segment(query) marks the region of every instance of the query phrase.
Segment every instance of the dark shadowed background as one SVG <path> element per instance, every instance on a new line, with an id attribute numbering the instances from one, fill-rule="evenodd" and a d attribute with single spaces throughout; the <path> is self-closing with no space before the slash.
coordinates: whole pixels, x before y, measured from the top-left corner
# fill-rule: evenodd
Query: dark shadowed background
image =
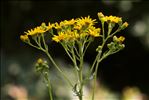
<path id="1" fill-rule="evenodd" d="M 136 1 L 124 0 L 83 0 L 85 1 L 79 0 L 74 1 L 68 0 L 62 0 L 56 1 L 58 0 L 48 1 L 38 1 L 26 0 L 22 1 L 16 0 L 11 1 L 1 1 L 1 47 L 1 87 L 3 87 L 7 84 L 22 84 L 29 87 L 29 91 L 35 91 L 31 88 L 34 83 L 32 80 L 37 80 L 36 77 L 34 79 L 34 75 L 31 74 L 33 69 L 32 67 L 37 58 L 45 56 L 43 53 L 23 43 L 19 38 L 19 36 L 29 29 L 33 28 L 39 25 L 43 22 L 50 23 L 58 22 L 62 20 L 88 16 L 89 14 L 93 18 L 98 19 L 97 14 L 99 12 L 103 12 L 104 15 L 110 15 L 121 16 L 124 21 L 128 21 L 129 25 L 130 26 L 120 33 L 126 37 L 125 44 L 126 45 L 125 49 L 116 54 L 110 56 L 101 63 L 99 69 L 99 77 L 103 84 L 104 84 L 113 91 L 120 92 L 127 86 L 135 86 L 139 88 L 144 94 L 149 94 L 149 3 L 148 1 L 134 0 Z M 51 54 L 56 58 L 62 59 L 69 63 L 68 57 L 66 57 L 64 51 L 61 46 L 50 42 L 49 45 L 51 49 L 50 50 Z M 98 45 L 96 40 L 92 45 L 93 47 L 89 48 L 85 57 L 85 61 L 90 64 L 93 60 L 96 54 L 95 47 Z"/>

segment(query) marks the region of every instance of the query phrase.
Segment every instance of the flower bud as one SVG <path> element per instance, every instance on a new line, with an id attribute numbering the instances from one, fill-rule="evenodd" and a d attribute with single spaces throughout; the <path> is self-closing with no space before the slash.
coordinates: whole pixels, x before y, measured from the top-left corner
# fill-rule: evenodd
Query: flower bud
<path id="1" fill-rule="evenodd" d="M 110 44 L 107 44 L 107 46 L 109 49 L 112 48 L 112 43 L 108 43 Z"/>
<path id="2" fill-rule="evenodd" d="M 117 36 L 113 36 L 113 41 L 115 42 L 119 41 L 118 40 Z"/>
<path id="3" fill-rule="evenodd" d="M 102 46 L 99 45 L 96 49 L 97 53 L 98 52 L 101 50 Z"/>
<path id="4" fill-rule="evenodd" d="M 126 22 L 124 22 L 121 27 L 122 31 L 123 30 L 127 27 L 128 27 L 129 24 Z"/>
<path id="5" fill-rule="evenodd" d="M 125 39 L 125 37 L 121 36 L 118 38 L 118 40 L 121 44 Z"/>
<path id="6" fill-rule="evenodd" d="M 122 49 L 126 46 L 123 44 L 121 44 L 119 45 L 120 49 Z"/>
<path id="7" fill-rule="evenodd" d="M 20 38 L 23 42 L 24 40 L 24 42 L 29 40 L 28 35 L 21 35 Z"/>
<path id="8" fill-rule="evenodd" d="M 43 62 L 43 61 L 40 57 L 37 61 L 38 64 L 42 64 Z"/>
<path id="9" fill-rule="evenodd" d="M 100 12 L 97 14 L 99 19 L 102 23 L 106 21 L 107 21 L 107 20 L 102 13 L 103 12 Z"/>
<path id="10" fill-rule="evenodd" d="M 40 58 L 37 60 L 36 66 L 35 64 L 36 70 L 38 72 L 40 72 L 45 74 L 48 73 L 49 69 L 49 67 L 47 63 L 47 62 Z"/>
<path id="11" fill-rule="evenodd" d="M 104 17 L 104 16 L 101 11 L 100 13 L 99 11 L 98 15 L 99 19 Z"/>
<path id="12" fill-rule="evenodd" d="M 121 36 L 119 38 L 116 36 L 114 36 L 113 39 L 114 42 L 122 43 L 125 39 L 125 37 Z"/>

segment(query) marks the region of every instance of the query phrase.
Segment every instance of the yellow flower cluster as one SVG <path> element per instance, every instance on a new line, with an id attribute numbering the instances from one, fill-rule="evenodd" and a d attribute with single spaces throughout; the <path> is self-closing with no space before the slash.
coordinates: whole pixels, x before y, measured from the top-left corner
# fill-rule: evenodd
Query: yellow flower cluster
<path id="1" fill-rule="evenodd" d="M 95 23 L 96 23 L 96 19 L 92 19 L 89 15 L 88 17 L 83 17 L 75 19 L 67 20 L 62 21 L 59 23 L 50 24 L 50 23 L 47 25 L 44 23 L 41 24 L 41 26 L 39 26 L 33 29 L 29 30 L 26 33 L 25 31 L 25 35 L 21 35 L 20 38 L 22 41 L 26 41 L 30 39 L 29 38 L 28 36 L 33 36 L 31 37 L 38 36 L 39 36 L 44 33 L 54 28 L 55 28 L 57 33 L 53 35 L 52 40 L 56 42 L 67 41 L 72 41 L 80 39 L 82 39 L 90 37 L 99 37 L 100 35 L 100 28 L 98 28 L 94 27 Z M 98 16 L 101 21 L 102 22 L 113 23 L 114 26 L 116 22 L 117 23 L 118 23 L 120 27 L 121 30 L 126 28 L 128 26 L 128 22 L 122 23 L 122 19 L 121 17 L 111 16 L 105 16 L 100 12 L 99 11 Z"/>
<path id="2" fill-rule="evenodd" d="M 108 22 L 117 23 L 122 22 L 122 18 L 121 17 L 111 16 L 113 15 L 108 16 L 104 16 L 100 11 L 98 14 L 99 19 L 104 22 Z"/>
<path id="3" fill-rule="evenodd" d="M 64 41 L 71 41 L 84 38 L 88 36 L 97 37 L 99 37 L 100 33 L 100 28 L 95 28 L 93 25 L 96 23 L 95 20 L 91 19 L 89 15 L 88 17 L 83 18 L 82 16 L 82 18 L 74 19 L 67 21 L 68 20 L 63 21 L 58 24 L 59 23 L 55 23 L 55 28 L 58 29 L 58 35 L 53 35 L 55 36 L 51 39 L 57 42 Z"/>
<path id="4" fill-rule="evenodd" d="M 100 11 L 98 14 L 99 19 L 104 22 L 107 22 L 118 23 L 122 22 L 122 18 L 121 17 L 111 16 L 113 15 L 108 16 L 104 16 Z"/>
<path id="5" fill-rule="evenodd" d="M 90 18 L 90 16 L 87 17 L 83 18 L 83 17 L 75 19 L 61 21 L 60 23 L 55 22 L 57 23 L 51 24 L 49 23 L 47 27 L 45 23 L 40 24 L 42 25 L 40 26 L 39 26 L 33 29 L 29 30 L 26 33 L 25 31 L 25 35 L 21 35 L 20 38 L 22 41 L 26 41 L 29 40 L 29 35 L 32 36 L 38 36 L 48 31 L 53 28 L 55 28 L 57 31 L 57 35 L 54 35 L 52 39 L 53 40 L 57 42 L 59 42 L 65 40 L 69 41 L 70 40 L 74 40 L 86 37 L 87 36 L 98 37 L 100 33 L 100 28 L 96 28 L 93 26 L 96 22 L 95 18 L 94 20 Z"/>
<path id="6" fill-rule="evenodd" d="M 29 39 L 28 36 L 37 36 L 42 34 L 48 31 L 54 27 L 54 24 L 50 24 L 50 22 L 47 27 L 45 23 L 42 23 L 41 26 L 35 27 L 34 29 L 28 30 L 29 31 L 25 32 L 24 31 L 25 35 L 21 35 L 20 38 L 22 41 L 27 41 Z"/>
<path id="7" fill-rule="evenodd" d="M 107 22 L 109 25 L 109 23 L 113 25 L 113 26 L 117 23 L 119 25 L 119 29 L 122 30 L 126 28 L 126 26 L 127 28 L 129 24 L 126 22 L 124 22 L 123 24 L 122 19 L 121 17 L 111 16 L 113 15 L 108 16 L 104 16 L 100 11 L 98 14 L 99 21 L 100 20 L 102 23 Z"/>

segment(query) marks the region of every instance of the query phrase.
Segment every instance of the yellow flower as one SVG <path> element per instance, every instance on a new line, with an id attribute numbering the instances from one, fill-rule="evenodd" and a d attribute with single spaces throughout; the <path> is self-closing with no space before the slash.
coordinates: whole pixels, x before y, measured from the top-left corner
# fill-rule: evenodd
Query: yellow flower
<path id="1" fill-rule="evenodd" d="M 98 14 L 98 16 L 102 23 L 103 22 L 108 22 L 117 23 L 122 22 L 122 18 L 121 17 L 111 16 L 113 15 L 108 16 L 104 16 L 100 11 Z"/>
<path id="2" fill-rule="evenodd" d="M 59 41 L 59 36 L 55 35 L 54 36 L 52 39 L 54 41 L 59 42 L 60 40 Z"/>
<path id="3" fill-rule="evenodd" d="M 67 30 L 65 33 L 65 39 L 67 40 L 71 40 L 69 41 L 73 40 L 77 40 L 75 39 L 79 38 L 79 33 L 78 35 L 77 31 L 75 31 Z"/>
<path id="4" fill-rule="evenodd" d="M 46 26 L 46 31 L 51 30 L 54 26 L 54 24 L 51 24 L 49 21 L 47 28 Z"/>
<path id="5" fill-rule="evenodd" d="M 60 41 L 65 39 L 65 34 L 62 32 L 61 32 L 57 35 L 53 35 L 55 36 L 51 39 L 57 42 L 61 42 Z"/>
<path id="6" fill-rule="evenodd" d="M 121 44 L 125 39 L 125 37 L 121 36 L 118 38 L 118 40 Z"/>
<path id="7" fill-rule="evenodd" d="M 113 20 L 110 21 L 116 23 L 122 22 L 122 19 L 119 17 L 114 17 Z"/>
<path id="8" fill-rule="evenodd" d="M 46 30 L 40 26 L 38 28 L 37 26 L 34 30 L 34 32 L 38 34 L 39 32 L 39 34 L 47 32 L 46 31 Z"/>
<path id="9" fill-rule="evenodd" d="M 61 29 L 63 27 L 69 26 L 74 24 L 76 21 L 73 19 L 69 20 L 66 20 L 62 21 L 58 24 L 56 21 L 55 25 L 55 29 Z"/>
<path id="10" fill-rule="evenodd" d="M 111 16 L 105 16 L 105 20 L 106 18 L 107 22 L 110 21 L 108 22 L 118 23 L 122 21 L 121 17 Z"/>
<path id="11" fill-rule="evenodd" d="M 62 21 L 60 24 L 60 26 L 64 26 L 73 25 L 76 21 L 73 19 L 69 20 L 68 21 L 66 20 Z"/>
<path id="12" fill-rule="evenodd" d="M 22 41 L 26 41 L 29 40 L 28 36 L 26 35 L 21 35 L 20 38 Z"/>
<path id="13" fill-rule="evenodd" d="M 91 27 L 89 30 L 89 35 L 93 36 L 94 37 L 99 37 L 100 35 L 99 36 L 100 32 L 100 28 Z"/>
<path id="14" fill-rule="evenodd" d="M 24 32 L 28 35 L 29 35 L 33 36 L 41 34 L 46 32 L 47 31 L 40 26 L 39 26 L 35 28 L 27 31 L 28 32 Z"/>
<path id="15" fill-rule="evenodd" d="M 74 29 L 79 30 L 81 30 L 82 26 L 81 24 L 77 24 L 79 25 L 75 25 L 74 28 Z"/>
<path id="16" fill-rule="evenodd" d="M 77 32 L 73 32 L 75 33 L 73 34 L 75 39 L 79 38 L 79 34 Z"/>
<path id="17" fill-rule="evenodd" d="M 57 22 L 54 24 L 54 28 L 57 29 L 61 29 L 61 27 Z"/>
<path id="18" fill-rule="evenodd" d="M 81 25 L 82 26 L 86 25 L 91 26 L 95 24 L 96 23 L 96 19 L 94 19 L 94 20 L 89 17 L 91 16 L 89 16 L 84 18 L 82 17 L 77 20 L 77 23 Z"/>

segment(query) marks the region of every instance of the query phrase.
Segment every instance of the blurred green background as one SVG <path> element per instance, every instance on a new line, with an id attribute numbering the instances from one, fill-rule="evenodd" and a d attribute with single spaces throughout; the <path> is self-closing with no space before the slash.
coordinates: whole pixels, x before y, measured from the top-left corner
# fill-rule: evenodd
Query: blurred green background
<path id="1" fill-rule="evenodd" d="M 62 20 L 88 16 L 90 14 L 91 18 L 98 19 L 97 14 L 99 12 L 103 12 L 104 15 L 110 15 L 121 16 L 124 21 L 128 21 L 129 26 L 126 30 L 122 31 L 122 35 L 126 37 L 125 44 L 126 45 L 125 49 L 116 54 L 113 55 L 104 60 L 100 65 L 99 70 L 99 77 L 100 83 L 114 93 L 118 93 L 120 97 L 126 87 L 137 87 L 141 93 L 146 96 L 143 98 L 148 98 L 149 94 L 149 1 L 135 0 L 130 1 L 128 0 L 83 0 L 85 1 L 78 0 L 74 1 L 68 0 L 37 1 L 27 0 L 13 0 L 11 1 L 1 1 L 1 51 L 1 100 L 13 100 L 13 96 L 9 91 L 11 87 L 16 86 L 23 86 L 27 92 L 29 100 L 44 100 L 48 99 L 48 95 L 46 91 L 45 87 L 40 76 L 34 71 L 34 64 L 36 60 L 40 57 L 46 58 L 46 56 L 41 52 L 23 43 L 19 38 L 19 36 L 29 29 L 33 28 L 39 25 L 43 22 L 50 23 L 58 22 Z M 61 46 L 54 43 L 49 42 L 50 52 L 55 59 L 60 62 L 66 65 L 70 65 L 71 63 Z M 59 87 L 53 88 L 58 91 L 54 94 L 57 100 L 67 100 L 66 94 L 61 94 L 64 89 L 63 82 L 57 72 L 53 71 L 55 69 L 51 68 L 51 74 L 53 82 Z M 89 48 L 85 57 L 85 61 L 87 65 L 91 64 L 96 54 L 95 49 L 97 45 L 97 39 L 92 45 L 93 47 Z M 118 99 L 104 99 L 107 100 L 120 100 Z M 65 70 L 70 70 L 69 66 Z M 140 100 L 148 100 L 146 99 L 137 99 Z M 59 96 L 64 97 L 59 99 Z"/>

